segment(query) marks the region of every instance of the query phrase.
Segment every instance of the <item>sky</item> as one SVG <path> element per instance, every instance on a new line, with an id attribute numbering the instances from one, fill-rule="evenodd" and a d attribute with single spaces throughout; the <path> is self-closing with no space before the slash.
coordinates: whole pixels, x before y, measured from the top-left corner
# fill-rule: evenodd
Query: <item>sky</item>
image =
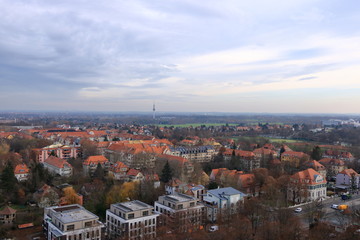
<path id="1" fill-rule="evenodd" d="M 270 0 L 241 1 L 237 0 L 150 0 L 111 0 L 107 1 L 89 0 L 65 0 L 59 1 L 37 0 L 0 0 L 0 111 L 14 110 L 19 111 L 151 111 L 154 101 L 158 112 L 242 112 L 265 113 L 360 113 L 360 1 L 356 0 Z"/>

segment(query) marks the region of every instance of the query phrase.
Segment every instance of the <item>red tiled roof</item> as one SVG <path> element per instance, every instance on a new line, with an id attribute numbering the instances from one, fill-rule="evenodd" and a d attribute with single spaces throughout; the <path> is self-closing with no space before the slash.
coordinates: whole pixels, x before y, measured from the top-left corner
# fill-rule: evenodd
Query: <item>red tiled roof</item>
<path id="1" fill-rule="evenodd" d="M 304 164 L 304 166 L 306 166 L 310 168 L 312 168 L 318 171 L 319 170 L 324 170 L 325 168 L 322 164 L 315 160 L 309 160 L 311 161 L 306 161 Z"/>
<path id="2" fill-rule="evenodd" d="M 339 159 L 326 158 L 322 158 L 324 159 L 319 160 L 320 163 L 324 165 L 328 165 L 343 166 L 345 165 L 345 162 Z"/>
<path id="3" fill-rule="evenodd" d="M 29 173 L 29 168 L 24 164 L 19 164 L 15 167 L 14 174 L 22 174 Z"/>
<path id="4" fill-rule="evenodd" d="M 253 157 L 255 156 L 253 152 L 249 151 L 238 150 L 230 149 L 226 149 L 223 154 L 224 155 L 225 155 L 229 156 L 233 154 L 233 151 L 235 151 L 235 155 L 238 156 L 248 158 Z"/>
<path id="5" fill-rule="evenodd" d="M 282 153 L 282 156 L 291 156 L 299 158 L 301 158 L 305 156 L 309 156 L 308 155 L 302 152 L 288 151 L 286 151 Z"/>
<path id="6" fill-rule="evenodd" d="M 8 206 L 7 206 L 2 210 L 0 211 L 0 215 L 6 215 L 15 214 L 16 212 L 16 210 Z"/>
<path id="7" fill-rule="evenodd" d="M 321 174 L 311 168 L 308 169 L 303 171 L 298 172 L 291 176 L 292 179 L 302 182 L 306 180 L 309 182 L 307 184 L 313 185 L 326 183 L 326 181 L 323 177 L 323 181 L 319 182 L 317 182 L 315 181 L 315 177 L 320 175 Z"/>
<path id="8" fill-rule="evenodd" d="M 64 165 L 66 165 L 70 167 L 71 168 L 72 168 L 71 164 L 66 161 L 67 160 L 61 159 L 60 158 L 53 156 L 51 156 L 47 158 L 44 162 L 50 165 L 52 165 L 58 168 L 64 168 Z"/>
<path id="9" fill-rule="evenodd" d="M 111 167 L 111 171 L 116 173 L 123 172 L 121 169 L 124 168 L 126 168 L 125 172 L 126 171 L 130 168 L 122 162 L 119 161 L 117 162 Z"/>
<path id="10" fill-rule="evenodd" d="M 98 163 L 102 164 L 108 162 L 108 160 L 105 156 L 99 155 L 95 156 L 89 156 L 83 163 L 83 165 L 98 164 Z"/>
<path id="11" fill-rule="evenodd" d="M 350 168 L 351 169 L 346 169 L 340 172 L 340 174 L 343 174 L 348 176 L 351 177 L 354 175 L 355 176 L 359 175 L 357 172 Z"/>
<path id="12" fill-rule="evenodd" d="M 136 176 L 141 172 L 138 170 L 134 169 L 130 169 L 127 173 L 128 176 Z"/>

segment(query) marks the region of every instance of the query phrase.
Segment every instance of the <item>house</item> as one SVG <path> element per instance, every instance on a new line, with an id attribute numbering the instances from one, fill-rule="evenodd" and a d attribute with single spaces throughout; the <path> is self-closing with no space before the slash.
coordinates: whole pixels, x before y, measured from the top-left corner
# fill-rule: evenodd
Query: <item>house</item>
<path id="1" fill-rule="evenodd" d="M 311 158 L 310 157 L 309 155 L 302 152 L 290 151 L 286 151 L 281 154 L 281 162 L 290 164 L 290 165 L 295 167 L 299 167 L 301 161 L 307 161 Z"/>
<path id="2" fill-rule="evenodd" d="M 109 175 L 111 175 L 117 180 L 126 180 L 127 176 L 127 172 L 129 171 L 129 167 L 122 162 L 118 161 L 110 167 L 109 171 Z"/>
<path id="3" fill-rule="evenodd" d="M 288 200 L 294 203 L 300 203 L 308 201 L 313 201 L 325 198 L 326 194 L 326 181 L 324 177 L 318 172 L 311 168 L 296 173 L 290 177 L 290 180 L 288 188 Z"/>
<path id="4" fill-rule="evenodd" d="M 335 176 L 340 172 L 346 169 L 347 168 L 344 161 L 340 160 L 341 159 L 328 158 L 324 158 L 320 160 L 319 159 L 319 163 L 326 167 L 328 179 Z"/>
<path id="5" fill-rule="evenodd" d="M 352 190 L 359 189 L 359 182 L 360 176 L 357 172 L 352 169 L 345 169 L 337 174 L 336 177 L 336 188 L 344 190 Z"/>
<path id="6" fill-rule="evenodd" d="M 220 188 L 216 189 L 208 190 L 203 200 L 207 209 L 207 217 L 209 221 L 214 222 L 216 221 L 218 214 L 231 214 L 229 215 L 235 214 L 240 205 L 244 200 L 245 194 L 231 187 L 224 188 Z"/>
<path id="7" fill-rule="evenodd" d="M 83 207 L 77 204 L 61 206 L 56 206 L 48 207 L 44 209 L 43 231 L 45 235 L 46 239 L 68 239 L 66 240 L 75 239 L 87 239 L 98 240 L 102 239 L 101 236 L 101 229 L 105 227 L 104 224 L 99 221 L 99 217 L 87 210 Z"/>
<path id="8" fill-rule="evenodd" d="M 16 210 L 8 206 L 7 206 L 1 210 L 0 211 L 0 223 L 5 224 L 9 224 L 13 223 L 16 217 Z"/>
<path id="9" fill-rule="evenodd" d="M 303 166 L 307 169 L 307 168 L 311 168 L 318 172 L 326 179 L 326 176 L 327 172 L 325 166 L 322 165 L 322 164 L 315 160 L 311 160 L 304 162 Z"/>
<path id="10" fill-rule="evenodd" d="M 96 170 L 99 163 L 104 170 L 108 170 L 110 166 L 110 163 L 108 159 L 104 156 L 100 155 L 95 155 L 97 156 L 90 156 L 86 159 L 84 160 L 83 165 L 83 170 L 84 174 L 88 175 L 89 174 L 93 174 Z"/>
<path id="11" fill-rule="evenodd" d="M 194 165 L 187 159 L 183 157 L 170 155 L 166 154 L 159 154 L 161 155 L 157 155 L 157 162 L 161 162 L 164 163 L 167 161 L 168 161 L 170 165 L 178 174 L 183 181 L 185 181 L 189 178 L 190 178 L 194 171 Z"/>
<path id="12" fill-rule="evenodd" d="M 165 192 L 168 194 L 172 194 L 181 193 L 194 197 L 200 201 L 202 201 L 204 196 L 206 192 L 206 189 L 203 185 L 199 185 L 191 183 L 185 183 L 181 181 L 178 179 L 172 179 L 169 183 L 165 185 Z"/>
<path id="13" fill-rule="evenodd" d="M 139 182 L 144 180 L 144 176 L 139 170 L 133 169 L 129 169 L 129 170 L 126 175 L 128 181 L 132 181 L 132 182 L 134 181 Z"/>
<path id="14" fill-rule="evenodd" d="M 110 209 L 106 210 L 106 222 L 108 237 L 111 239 L 127 239 L 131 240 L 144 239 L 156 239 L 156 232 L 157 220 L 159 213 L 153 213 L 154 207 L 140 201 L 135 200 L 127 202 L 111 204 Z"/>
<path id="15" fill-rule="evenodd" d="M 45 160 L 43 164 L 44 168 L 45 168 L 51 172 L 51 173 L 66 177 L 70 177 L 72 175 L 73 171 L 73 169 L 70 163 L 69 163 L 65 160 L 54 156 L 50 156 Z"/>
<path id="16" fill-rule="evenodd" d="M 259 168 L 260 166 L 260 158 L 257 158 L 254 153 L 255 152 L 239 150 L 235 149 L 226 149 L 223 153 L 224 159 L 225 161 L 229 161 L 231 160 L 233 156 L 237 157 L 237 160 L 242 162 L 243 166 L 249 171 L 251 171 L 256 168 Z"/>
<path id="17" fill-rule="evenodd" d="M 179 193 L 175 194 L 159 196 L 158 200 L 154 202 L 155 212 L 156 213 L 160 214 L 159 221 L 159 227 L 164 225 L 169 227 L 171 231 L 181 233 L 194 231 L 199 230 L 204 228 L 205 216 L 206 207 L 195 198 L 184 194 Z"/>
<path id="18" fill-rule="evenodd" d="M 42 208 L 51 206 L 56 205 L 60 202 L 60 200 L 58 192 L 53 188 L 46 184 L 45 184 L 33 194 L 33 199 L 36 203 L 37 202 L 38 207 Z"/>
<path id="19" fill-rule="evenodd" d="M 19 182 L 23 181 L 27 181 L 30 175 L 30 171 L 28 167 L 24 164 L 20 164 L 16 165 L 16 166 L 14 170 L 14 174 L 17 179 Z"/>
<path id="20" fill-rule="evenodd" d="M 143 181 L 148 182 L 153 182 L 154 189 L 155 188 L 159 188 L 161 183 L 160 182 L 158 174 L 154 174 L 156 173 L 152 174 L 145 174 L 144 177 Z"/>

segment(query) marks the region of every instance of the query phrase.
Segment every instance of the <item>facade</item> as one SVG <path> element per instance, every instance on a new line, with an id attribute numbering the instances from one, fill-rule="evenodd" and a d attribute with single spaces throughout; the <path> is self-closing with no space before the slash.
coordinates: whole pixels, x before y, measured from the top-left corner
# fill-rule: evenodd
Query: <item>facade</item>
<path id="1" fill-rule="evenodd" d="M 37 154 L 38 162 L 42 163 L 49 157 L 53 155 L 58 157 L 62 159 L 66 159 L 67 160 L 71 158 L 76 158 L 80 155 L 81 151 L 79 145 L 75 146 L 69 146 L 61 144 L 55 144 L 40 149 L 36 149 Z"/>
<path id="2" fill-rule="evenodd" d="M 19 164 L 15 167 L 14 172 L 14 174 L 17 179 L 19 182 L 28 180 L 30 173 L 30 171 L 28 167 L 24 164 Z"/>
<path id="3" fill-rule="evenodd" d="M 197 163 L 210 162 L 217 153 L 217 152 L 213 146 L 209 145 L 205 146 L 191 147 L 170 147 L 168 151 L 164 153 L 167 154 L 175 156 L 179 156 L 185 158 L 191 162 L 193 163 Z"/>
<path id="4" fill-rule="evenodd" d="M 209 221 L 215 222 L 218 214 L 232 214 L 236 213 L 237 209 L 238 209 L 240 204 L 244 201 L 245 194 L 231 187 L 227 187 L 225 188 L 221 188 L 209 190 L 203 200 L 206 206 L 207 210 L 207 217 Z"/>
<path id="5" fill-rule="evenodd" d="M 104 224 L 100 222 L 98 216 L 88 211 L 84 208 L 76 203 L 72 205 L 60 206 L 56 206 L 45 208 L 44 211 L 43 229 L 46 237 L 46 239 L 75 240 L 101 240 L 101 230 L 104 226 Z"/>
<path id="6" fill-rule="evenodd" d="M 308 161 L 310 157 L 306 154 L 302 152 L 288 151 L 286 151 L 281 154 L 281 162 L 288 163 L 293 166 L 295 167 L 299 167 L 301 161 Z"/>
<path id="7" fill-rule="evenodd" d="M 52 156 L 50 156 L 45 160 L 43 164 L 44 168 L 48 169 L 51 173 L 61 175 L 59 176 L 69 177 L 72 175 L 73 171 L 73 169 L 71 165 L 66 160 Z"/>
<path id="8" fill-rule="evenodd" d="M 290 177 L 290 181 L 288 189 L 288 200 L 295 203 L 299 203 L 309 201 L 313 201 L 325 198 L 326 194 L 326 181 L 324 177 L 319 173 L 310 167 L 309 169 L 299 172 L 295 174 Z"/>
<path id="9" fill-rule="evenodd" d="M 7 206 L 2 210 L 0 210 L 0 223 L 5 224 L 9 224 L 13 223 L 16 217 L 16 210 L 8 206 Z"/>
<path id="10" fill-rule="evenodd" d="M 127 176 L 127 172 L 129 171 L 129 167 L 123 163 L 119 161 L 118 161 L 110 167 L 109 174 L 110 174 L 115 178 L 113 179 L 120 180 L 126 180 Z"/>
<path id="11" fill-rule="evenodd" d="M 159 197 L 159 199 L 154 203 L 155 209 L 155 213 L 161 214 L 159 220 L 159 225 L 165 225 L 171 229 L 171 231 L 180 232 L 178 233 L 194 231 L 204 228 L 203 227 L 205 219 L 205 207 L 201 202 L 200 204 L 196 198 L 183 194 L 178 194 L 164 195 Z"/>
<path id="12" fill-rule="evenodd" d="M 336 176 L 339 172 L 341 172 L 347 168 L 344 162 L 345 161 L 343 161 L 339 159 L 328 158 L 324 158 L 320 160 L 319 159 L 319 163 L 326 167 L 328 177 L 332 177 Z"/>
<path id="13" fill-rule="evenodd" d="M 248 171 L 252 171 L 252 170 L 260 167 L 260 159 L 262 158 L 257 158 L 255 154 L 254 153 L 250 151 L 246 151 L 234 149 L 227 149 L 223 152 L 224 160 L 226 161 L 230 161 L 234 155 L 235 156 L 237 157 L 237 160 L 241 161 L 243 165 Z"/>
<path id="14" fill-rule="evenodd" d="M 346 190 L 351 190 L 359 189 L 359 182 L 360 176 L 357 172 L 352 169 L 345 169 L 336 175 L 336 188 Z"/>
<path id="15" fill-rule="evenodd" d="M 91 174 L 95 172 L 98 165 L 99 164 L 101 165 L 104 170 L 108 170 L 110 166 L 110 163 L 106 157 L 101 155 L 96 155 L 98 156 L 89 156 L 83 163 L 83 168 L 84 174 Z"/>
<path id="16" fill-rule="evenodd" d="M 306 168 L 312 168 L 316 171 L 318 172 L 326 179 L 327 174 L 327 170 L 326 170 L 325 166 L 322 165 L 322 164 L 315 160 L 310 160 L 312 161 L 308 161 L 303 164 Z"/>
<path id="17" fill-rule="evenodd" d="M 106 212 L 106 223 L 108 235 L 109 239 L 130 239 L 128 240 L 137 239 L 156 239 L 156 234 L 157 218 L 159 214 L 153 212 L 154 208 L 151 206 L 140 201 L 134 200 L 136 201 L 125 202 L 121 203 L 111 204 L 110 208 Z"/>
<path id="18" fill-rule="evenodd" d="M 326 150 L 323 155 L 324 158 L 328 158 L 339 159 L 345 161 L 349 161 L 347 162 L 354 160 L 354 159 L 353 155 L 349 152 L 344 151 L 332 150 Z"/>

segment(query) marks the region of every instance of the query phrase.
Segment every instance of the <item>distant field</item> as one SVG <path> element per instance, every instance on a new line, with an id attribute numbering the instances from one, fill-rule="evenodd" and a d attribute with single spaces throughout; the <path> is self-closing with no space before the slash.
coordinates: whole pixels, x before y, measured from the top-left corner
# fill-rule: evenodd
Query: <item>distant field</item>
<path id="1" fill-rule="evenodd" d="M 174 127 L 198 127 L 203 125 L 208 126 L 225 126 L 226 124 L 227 123 L 190 123 L 188 124 L 159 124 L 156 126 L 163 127 L 169 127 L 173 126 Z M 239 124 L 228 124 L 230 126 L 236 126 Z"/>
<path id="2" fill-rule="evenodd" d="M 286 142 L 287 143 L 291 143 L 304 142 L 306 142 L 301 140 L 285 139 L 277 138 L 261 137 L 252 137 L 242 136 L 241 138 L 249 140 L 255 140 L 257 138 L 263 138 L 267 139 L 271 142 L 278 143 Z M 240 137 L 234 137 L 232 139 L 236 140 Z"/>

